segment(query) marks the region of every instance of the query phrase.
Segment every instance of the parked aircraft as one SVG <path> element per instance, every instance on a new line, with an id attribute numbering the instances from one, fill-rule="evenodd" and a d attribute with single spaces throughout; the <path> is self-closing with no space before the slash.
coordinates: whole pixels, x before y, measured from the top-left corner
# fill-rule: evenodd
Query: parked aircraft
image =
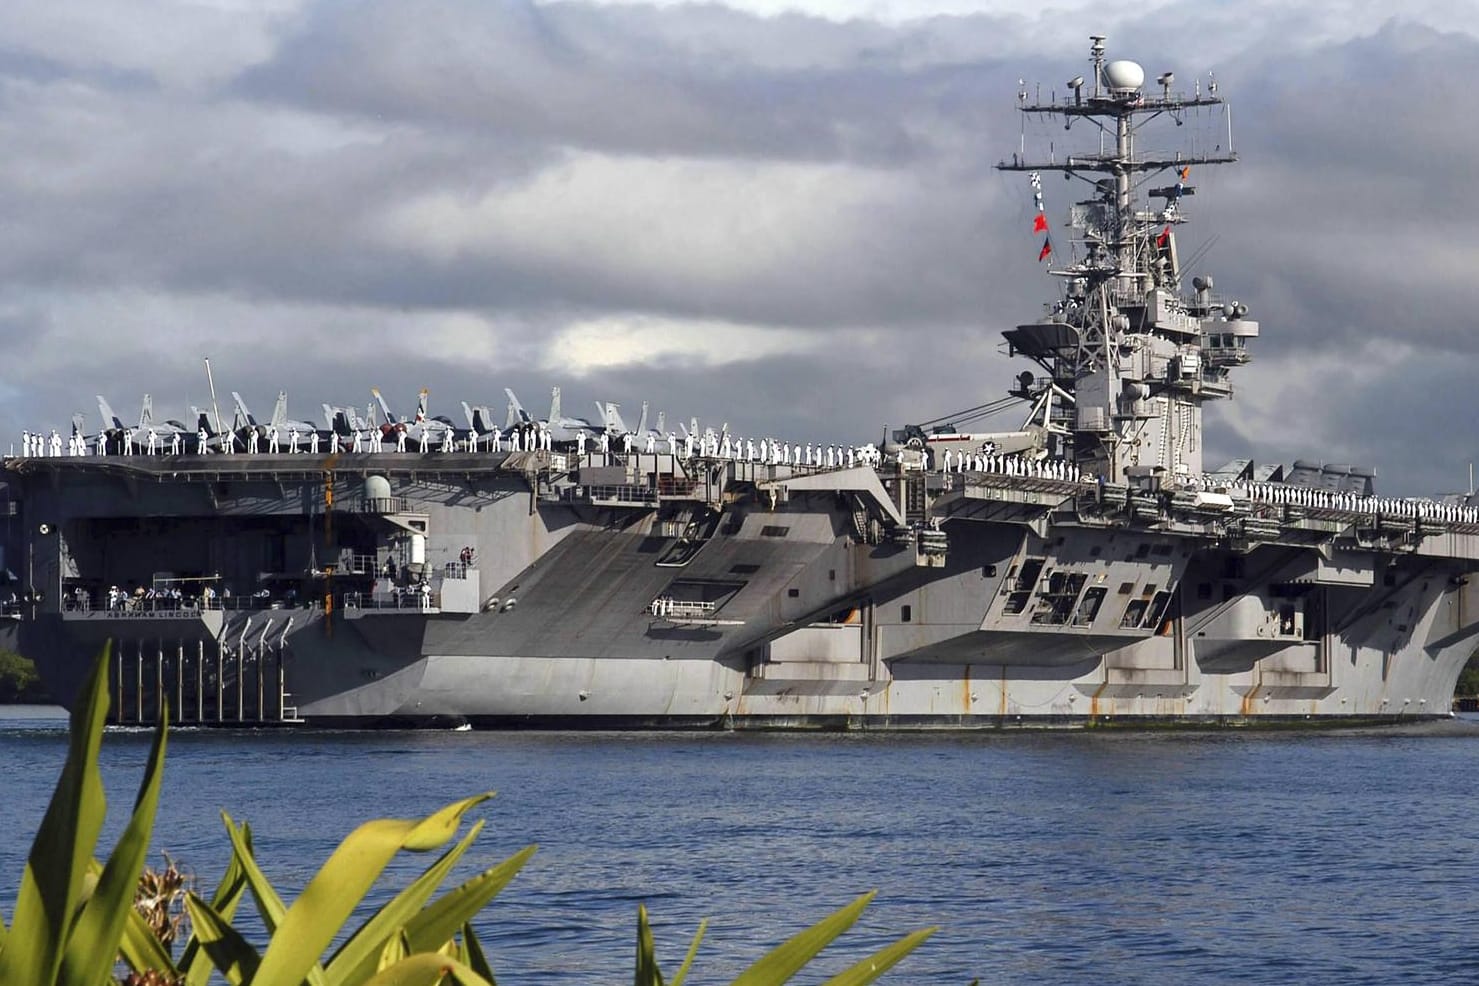
<path id="1" fill-rule="evenodd" d="M 366 418 L 361 416 L 356 408 L 351 406 L 339 407 L 324 403 L 322 407 L 329 431 L 338 436 L 341 449 L 352 449 L 356 438 L 361 442 L 361 450 L 368 450 L 372 437 L 381 435 L 380 429 Z M 365 410 L 367 415 L 373 416 L 373 404 Z"/>
<path id="2" fill-rule="evenodd" d="M 98 407 L 103 421 L 101 435 L 106 441 L 109 452 L 116 453 L 123 452 L 125 444 L 144 452 L 150 451 L 150 437 L 152 433 L 155 451 L 167 448 L 172 442 L 173 436 L 178 433 L 183 438 L 193 438 L 197 432 L 177 420 L 155 421 L 153 416 L 152 397 L 145 393 L 138 424 L 135 428 L 124 424 L 102 395 L 97 395 Z"/>
<path id="3" fill-rule="evenodd" d="M 442 416 L 433 417 L 428 414 L 428 390 L 423 387 L 418 396 L 417 413 L 412 421 L 397 417 L 391 410 L 380 391 L 372 387 L 372 394 L 378 403 L 386 421 L 380 427 L 387 441 L 398 444 L 398 432 L 404 432 L 409 449 L 418 450 L 441 446 L 450 436 L 454 441 L 461 437 L 450 419 Z"/>
<path id="4" fill-rule="evenodd" d="M 565 417 L 562 413 L 560 387 L 553 387 L 549 416 L 541 421 L 534 420 L 522 406 L 511 389 L 505 388 L 513 415 L 525 424 L 535 424 L 549 431 L 552 442 L 557 445 L 575 444 L 583 433 L 588 439 L 608 432 L 604 406 L 597 402 L 597 406 L 603 413 L 603 422 L 599 425 L 580 417 Z"/>
<path id="5" fill-rule="evenodd" d="M 311 440 L 313 435 L 324 433 L 314 422 L 294 420 L 287 417 L 287 393 L 280 390 L 271 419 L 265 424 L 259 423 L 246 406 L 239 393 L 232 391 L 232 397 L 243 428 L 239 433 L 245 438 L 247 431 L 257 431 L 260 440 L 270 440 L 271 431 L 275 429 L 281 446 L 292 445 L 295 437 L 299 443 Z"/>

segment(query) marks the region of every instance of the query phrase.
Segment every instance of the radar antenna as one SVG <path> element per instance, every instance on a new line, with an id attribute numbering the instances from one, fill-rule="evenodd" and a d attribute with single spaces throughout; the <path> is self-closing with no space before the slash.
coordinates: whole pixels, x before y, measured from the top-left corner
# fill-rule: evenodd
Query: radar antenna
<path id="1" fill-rule="evenodd" d="M 1018 109 L 1026 116 L 1061 118 L 1068 130 L 1076 123 L 1092 124 L 1100 135 L 1098 150 L 1032 160 L 1022 151 L 997 166 L 1002 171 L 1031 173 L 1040 210 L 1039 172 L 1058 172 L 1089 184 L 1091 195 L 1071 206 L 1069 221 L 1074 247 L 1071 262 L 1050 272 L 1063 280 L 1062 296 L 1041 321 L 1005 332 L 1011 353 L 1034 359 L 1049 374 L 1040 386 L 1057 386 L 1074 398 L 1056 405 L 1064 436 L 1058 453 L 1074 460 L 1084 472 L 1118 482 L 1134 467 L 1178 473 L 1201 473 L 1201 404 L 1232 395 L 1227 371 L 1248 361 L 1246 341 L 1258 335 L 1257 323 L 1243 318 L 1243 307 L 1212 298 L 1209 279 L 1185 296 L 1174 228 L 1188 220 L 1182 203 L 1197 191 L 1189 182 L 1192 169 L 1234 162 L 1229 131 L 1227 152 L 1143 152 L 1139 146 L 1152 122 L 1169 120 L 1179 127 L 1194 110 L 1226 106 L 1213 83 L 1188 95 L 1174 89 L 1176 76 L 1168 70 L 1155 78 L 1157 89 L 1145 92 L 1146 72 L 1134 61 L 1108 59 L 1104 36 L 1093 35 L 1090 48 L 1091 75 L 1068 81 L 1069 96 L 1044 102 L 1026 99 L 1027 86 L 1018 86 Z M 1039 259 L 1048 259 L 1053 251 L 1046 241 Z"/>

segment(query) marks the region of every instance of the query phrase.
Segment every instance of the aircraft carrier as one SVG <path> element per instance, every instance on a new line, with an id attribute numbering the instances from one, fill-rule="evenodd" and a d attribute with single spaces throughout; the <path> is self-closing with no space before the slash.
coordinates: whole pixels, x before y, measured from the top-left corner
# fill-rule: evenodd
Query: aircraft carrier
<path id="1" fill-rule="evenodd" d="M 1229 148 L 1152 152 L 1154 128 L 1222 112 L 1214 82 L 1183 92 L 1169 73 L 1149 84 L 1139 64 L 1107 58 L 1102 37 L 1093 39 L 1088 70 L 1060 99 L 1018 93 L 1023 119 L 1056 121 L 1091 139 L 1084 154 L 1030 157 L 1025 147 L 999 167 L 1023 177 L 1034 246 L 1062 289 L 1038 316 L 1004 333 L 1024 369 L 1007 396 L 1030 411 L 1019 429 L 969 433 L 941 421 L 903 429 L 882 447 L 802 446 L 759 435 L 621 433 L 607 423 L 572 438 L 554 422 L 406 437 L 425 423 L 388 420 L 365 439 L 356 425 L 261 448 L 254 423 L 247 451 L 206 428 L 168 436 L 117 427 L 69 441 L 36 437 L 6 463 L 11 628 L 58 698 L 69 701 L 98 647 L 111 639 L 115 723 L 153 722 L 166 701 L 177 723 L 337 726 L 868 728 L 1390 720 L 1447 715 L 1457 675 L 1475 647 L 1479 512 L 1471 497 L 1419 499 L 1380 496 L 1371 470 L 1321 462 L 1204 464 L 1202 406 L 1229 397 L 1260 327 L 1204 273 L 1184 270 L 1176 242 L 1201 170 L 1233 161 Z M 1047 221 L 1042 174 L 1066 174 L 1081 193 L 1062 226 Z"/>

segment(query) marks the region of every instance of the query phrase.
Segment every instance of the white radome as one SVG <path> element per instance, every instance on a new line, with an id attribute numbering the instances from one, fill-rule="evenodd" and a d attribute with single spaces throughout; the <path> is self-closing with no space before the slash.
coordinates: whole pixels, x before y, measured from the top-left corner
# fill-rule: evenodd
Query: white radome
<path id="1" fill-rule="evenodd" d="M 1145 77 L 1144 69 L 1137 62 L 1126 60 L 1117 60 L 1107 64 L 1103 71 L 1105 84 L 1112 91 L 1138 91 L 1143 85 Z"/>

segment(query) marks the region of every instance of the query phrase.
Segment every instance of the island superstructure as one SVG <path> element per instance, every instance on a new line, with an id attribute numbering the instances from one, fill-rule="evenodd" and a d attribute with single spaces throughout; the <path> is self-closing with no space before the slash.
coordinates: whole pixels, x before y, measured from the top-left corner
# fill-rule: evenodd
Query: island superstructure
<path id="1" fill-rule="evenodd" d="M 1210 469 L 1203 460 L 1202 404 L 1232 397 L 1231 372 L 1247 363 L 1260 326 L 1204 274 L 1184 272 L 1176 243 L 1200 169 L 1234 161 L 1229 143 L 1179 152 L 1152 150 L 1152 128 L 1222 105 L 1212 81 L 1181 93 L 1169 72 L 1148 87 L 1140 65 L 1110 58 L 1096 36 L 1088 70 L 1061 99 L 1018 98 L 1022 112 L 1094 134 L 1098 147 L 1066 156 L 1017 154 L 999 167 L 1029 176 L 1042 255 L 1062 289 L 1041 315 L 1004 333 L 1010 353 L 1031 362 L 1010 390 L 1030 410 L 1021 428 L 981 433 L 911 426 L 883 446 L 799 445 L 776 438 L 686 430 L 684 438 L 599 421 L 589 436 L 566 419 L 463 429 L 389 419 L 366 441 L 352 421 L 281 444 L 243 443 L 211 418 L 168 448 L 137 431 L 70 443 L 31 441 L 5 464 L 12 524 L 6 559 L 22 585 L 14 628 L 56 695 L 69 701 L 97 648 L 113 641 L 114 722 L 152 722 L 167 701 L 174 721 L 205 724 L 438 725 L 569 727 L 893 728 L 1172 722 L 1375 721 L 1446 714 L 1459 670 L 1474 648 L 1479 511 L 1469 498 L 1397 499 L 1376 494 L 1373 470 L 1315 461 L 1273 466 L 1246 459 Z M 1086 196 L 1070 205 L 1065 243 L 1053 243 L 1042 174 L 1065 174 Z"/>

